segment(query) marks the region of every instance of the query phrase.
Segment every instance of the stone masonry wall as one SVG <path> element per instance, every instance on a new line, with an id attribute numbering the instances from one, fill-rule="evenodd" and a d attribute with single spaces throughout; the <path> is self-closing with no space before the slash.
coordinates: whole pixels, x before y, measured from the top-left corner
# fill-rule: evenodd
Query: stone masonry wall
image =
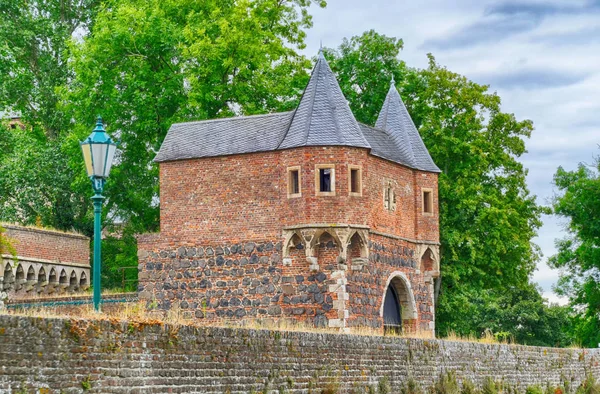
<path id="1" fill-rule="evenodd" d="M 302 320 L 319 327 L 365 327 L 384 328 L 381 310 L 388 281 L 403 274 L 407 287 L 398 292 L 410 298 L 415 305 L 402 305 L 414 311 L 414 315 L 403 327 L 409 331 L 419 330 L 433 332 L 433 306 L 431 282 L 419 268 L 413 244 L 372 234 L 369 260 L 363 264 L 337 264 L 339 249 L 334 239 L 328 237 L 316 247 L 318 270 L 312 270 L 301 246 L 292 250 L 287 265 L 282 260 L 282 242 L 276 239 L 268 242 L 246 242 L 222 246 L 209 245 L 181 246 L 159 245 L 154 251 L 140 251 L 139 280 L 139 294 L 141 299 L 156 303 L 159 309 L 166 310 L 176 306 L 182 310 L 185 318 L 215 321 L 258 318 Z"/>
<path id="2" fill-rule="evenodd" d="M 404 381 L 411 377 L 427 388 L 444 372 L 455 371 L 459 381 L 467 378 L 479 385 L 488 377 L 501 381 L 522 393 L 528 385 L 550 383 L 556 386 L 567 379 L 575 388 L 588 373 L 600 376 L 600 351 L 596 349 L 560 349 L 382 337 L 217 328 L 177 327 L 120 322 L 49 319 L 11 316 L 0 316 L 0 393 L 32 392 L 45 393 L 217 393 L 286 392 L 291 394 L 308 393 L 367 393 L 369 385 L 375 392 L 380 381 L 388 380 L 393 394 L 399 392 Z"/>
<path id="3" fill-rule="evenodd" d="M 333 306 L 336 295 L 328 292 L 332 270 L 324 265 L 322 271 L 311 273 L 305 259 L 299 259 L 304 265 L 283 266 L 281 259 L 282 245 L 280 241 L 262 243 L 248 242 L 224 246 L 182 246 L 176 249 L 158 249 L 140 256 L 139 295 L 141 299 L 156 302 L 159 309 L 169 310 L 175 303 L 182 310 L 184 317 L 215 321 L 227 319 L 236 320 L 244 318 L 264 318 L 277 319 L 284 317 L 308 321 L 318 326 L 327 326 L 329 319 L 337 319 L 338 315 Z"/>

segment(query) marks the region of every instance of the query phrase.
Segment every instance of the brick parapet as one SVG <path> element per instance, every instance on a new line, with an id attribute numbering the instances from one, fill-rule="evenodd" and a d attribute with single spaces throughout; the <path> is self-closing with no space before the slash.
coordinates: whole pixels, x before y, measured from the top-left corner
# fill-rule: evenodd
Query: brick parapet
<path id="1" fill-rule="evenodd" d="M 453 371 L 459 382 L 468 379 L 480 387 L 487 378 L 503 382 L 513 392 L 523 392 L 530 385 L 562 384 L 566 379 L 574 388 L 590 373 L 599 376 L 600 351 L 596 349 L 564 349 L 383 337 L 205 327 L 173 326 L 158 324 L 0 316 L 0 392 L 74 392 L 105 393 L 156 392 L 187 393 L 192 392 L 245 394 L 249 392 L 284 391 L 293 394 L 312 392 L 369 392 L 368 386 L 375 392 L 379 383 L 388 380 L 390 392 L 398 392 L 411 376 L 424 388 L 429 388 L 442 373 Z"/>
<path id="2" fill-rule="evenodd" d="M 63 232 L 54 230 L 13 225 L 11 224 L 5 224 L 1 225 L 6 229 L 6 235 L 11 241 L 18 255 L 24 258 L 38 259 L 47 262 L 58 262 L 89 267 L 90 256 L 89 249 L 90 238 L 79 234 Z"/>

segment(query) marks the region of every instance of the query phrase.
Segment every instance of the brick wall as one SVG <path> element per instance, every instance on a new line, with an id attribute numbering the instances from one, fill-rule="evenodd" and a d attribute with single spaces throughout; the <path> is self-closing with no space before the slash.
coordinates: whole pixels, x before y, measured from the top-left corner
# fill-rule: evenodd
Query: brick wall
<path id="1" fill-rule="evenodd" d="M 247 240 L 266 241 L 281 237 L 281 227 L 310 223 L 348 223 L 366 225 L 375 230 L 413 239 L 439 242 L 437 202 L 437 174 L 418 171 L 369 155 L 367 149 L 348 147 L 307 147 L 297 149 L 160 163 L 161 240 L 170 241 L 215 243 L 222 242 L 233 243 Z M 315 168 L 316 164 L 332 164 L 335 169 L 335 196 L 315 196 Z M 301 197 L 287 198 L 287 167 L 300 166 Z M 362 166 L 362 196 L 349 196 L 349 165 Z M 434 216 L 424 216 L 421 211 L 421 191 L 423 187 L 432 188 L 434 195 Z M 383 199 L 384 183 L 388 180 L 392 182 L 397 199 L 395 211 L 384 210 Z"/>
<path id="2" fill-rule="evenodd" d="M 143 299 L 156 300 L 162 309 L 168 309 L 175 303 L 184 308 L 187 315 L 205 319 L 238 319 L 250 317 L 288 317 L 310 321 L 316 324 L 343 327 L 363 325 L 383 328 L 381 310 L 386 288 L 393 275 L 402 275 L 418 305 L 405 305 L 415 311 L 406 328 L 433 331 L 433 304 L 431 300 L 431 276 L 420 270 L 417 241 L 438 244 L 437 174 L 417 171 L 371 155 L 367 149 L 350 147 L 307 147 L 298 149 L 168 162 L 160 164 L 161 198 L 161 233 L 141 236 L 138 241 L 140 256 L 139 290 Z M 312 256 L 305 253 L 308 238 L 303 239 L 298 249 L 289 249 L 285 232 L 291 227 L 306 225 L 336 226 L 345 224 L 368 229 L 363 244 L 367 243 L 370 254 L 353 242 L 347 254 L 340 253 L 342 242 L 333 229 L 332 237 L 319 239 Z M 334 170 L 335 195 L 325 196 L 316 194 L 316 165 L 330 165 Z M 289 167 L 300 168 L 300 196 L 289 198 L 288 193 L 288 171 Z M 362 169 L 362 195 L 351 195 L 349 182 L 350 166 Z M 422 213 L 422 188 L 431 189 L 433 196 L 433 215 Z M 394 210 L 384 207 L 384 189 L 390 186 L 395 196 Z M 353 264 L 354 259 L 365 257 L 361 264 Z M 318 263 L 310 262 L 308 257 L 314 257 Z"/>
<path id="3" fill-rule="evenodd" d="M 444 371 L 455 371 L 459 381 L 467 378 L 479 385 L 488 377 L 501 381 L 514 392 L 522 393 L 528 385 L 560 384 L 567 379 L 574 388 L 589 372 L 599 376 L 599 349 L 560 349 L 381 337 L 215 328 L 176 327 L 102 321 L 86 321 L 0 316 L 0 392 L 81 393 L 110 393 L 153 392 L 186 393 L 194 392 L 213 393 L 285 392 L 290 393 L 367 393 L 370 385 L 377 392 L 377 385 L 387 379 L 393 394 L 399 392 L 402 385 L 410 376 L 427 389 Z"/>
<path id="4" fill-rule="evenodd" d="M 51 230 L 5 224 L 3 227 L 7 230 L 6 235 L 12 240 L 18 256 L 55 262 L 70 263 L 80 265 L 89 266 L 89 238 L 78 234 L 60 232 Z"/>

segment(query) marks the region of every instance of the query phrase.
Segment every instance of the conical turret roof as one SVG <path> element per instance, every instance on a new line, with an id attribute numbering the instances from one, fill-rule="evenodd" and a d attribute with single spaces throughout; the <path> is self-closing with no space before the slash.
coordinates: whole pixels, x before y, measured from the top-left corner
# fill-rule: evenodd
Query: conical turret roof
<path id="1" fill-rule="evenodd" d="M 278 149 L 284 149 L 305 146 L 334 146 L 338 145 L 369 148 L 369 144 L 363 135 L 359 126 L 342 92 L 332 71 L 322 53 L 320 52 L 309 82 L 304 92 L 300 102 L 292 117 L 289 127 L 278 145 Z"/>
<path id="2" fill-rule="evenodd" d="M 413 168 L 434 172 L 440 172 L 439 168 L 436 166 L 422 140 L 419 133 L 396 88 L 393 79 L 383 106 L 376 123 L 376 128 L 385 130 L 388 134 L 395 147 L 397 156 L 394 160 Z"/>

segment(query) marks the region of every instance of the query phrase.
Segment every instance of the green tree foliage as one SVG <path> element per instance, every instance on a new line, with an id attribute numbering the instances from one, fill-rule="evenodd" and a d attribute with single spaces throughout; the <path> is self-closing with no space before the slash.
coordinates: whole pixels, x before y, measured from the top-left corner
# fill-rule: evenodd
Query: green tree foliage
<path id="1" fill-rule="evenodd" d="M 70 53 L 68 43 L 74 35 L 81 34 L 91 28 L 93 17 L 99 0 L 50 0 L 46 1 L 2 0 L 0 8 L 0 74 L 2 78 L 0 85 L 0 114 L 13 113 L 19 115 L 27 126 L 25 130 L 9 130 L 0 125 L 0 175 L 0 219 L 27 224 L 41 223 L 55 228 L 85 230 L 81 219 L 89 207 L 71 188 L 73 173 L 68 167 L 68 159 L 62 149 L 62 140 L 69 131 L 69 116 L 59 109 L 60 98 L 59 88 L 71 80 L 74 74 L 67 64 Z"/>
<path id="2" fill-rule="evenodd" d="M 97 4 L 99 0 L 1 0 L 0 5 L 0 73 L 3 77 L 0 87 L 0 110 L 8 110 L 16 112 L 37 132 L 52 138 L 64 131 L 66 123 L 64 115 L 56 109 L 60 98 L 56 89 L 66 83 L 73 74 L 66 65 L 69 55 L 67 45 L 73 34 L 89 29 Z"/>
<path id="3" fill-rule="evenodd" d="M 10 6 L 1 9 L 0 43 L 18 40 L 0 48 L 0 72 L 15 76 L 12 83 L 3 81 L 0 90 L 0 110 L 21 113 L 27 130 L 11 130 L 0 133 L 0 144 L 12 147 L 0 157 L 0 182 L 1 219 L 29 224 L 38 223 L 66 230 L 73 229 L 92 235 L 91 188 L 85 174 L 78 142 L 90 134 L 96 114 L 104 116 L 108 132 L 122 141 L 121 150 L 105 191 L 106 197 L 103 222 L 111 233 L 124 235 L 105 239 L 104 270 L 109 276 L 107 284 L 120 283 L 117 267 L 137 265 L 134 234 L 156 230 L 158 226 L 158 168 L 151 162 L 172 122 L 291 109 L 307 81 L 310 62 L 296 51 L 304 47 L 305 29 L 312 24 L 308 9 L 314 3 L 325 7 L 325 1 L 301 0 L 209 1 L 175 0 L 161 1 L 121 0 L 107 1 L 100 6 L 94 1 L 72 2 L 28 2 L 9 0 Z M 16 37 L 15 30 L 32 39 Z M 39 69 L 30 65 L 43 64 Z"/>
<path id="4" fill-rule="evenodd" d="M 477 84 L 438 65 L 433 56 L 429 55 L 429 66 L 425 69 L 409 69 L 398 58 L 403 41 L 370 31 L 346 41 L 336 50 L 327 50 L 325 55 L 331 59 L 332 68 L 338 75 L 342 89 L 359 121 L 374 124 L 383 103 L 392 76 L 434 160 L 442 171 L 439 178 L 439 201 L 442 279 L 436 319 L 437 330 L 443 335 L 449 330 L 466 335 L 491 327 L 499 322 L 476 323 L 469 317 L 494 308 L 497 303 L 518 303 L 519 294 L 537 295 L 534 301 L 543 306 L 539 293 L 528 282 L 539 256 L 538 247 L 531 242 L 541 224 L 540 216 L 544 209 L 536 204 L 535 197 L 529 194 L 525 181 L 526 171 L 518 159 L 525 151 L 525 140 L 534 129 L 530 120 L 519 121 L 513 115 L 502 112 L 500 96 L 488 91 L 488 86 Z M 509 291 L 508 297 L 499 298 Z"/>
<path id="5" fill-rule="evenodd" d="M 9 238 L 6 234 L 6 229 L 0 225 L 0 262 L 2 259 L 2 255 L 9 254 L 13 256 L 16 256 L 16 250 L 14 246 L 14 241 Z"/>
<path id="6" fill-rule="evenodd" d="M 561 275 L 557 288 L 559 292 L 569 297 L 574 310 L 578 312 L 574 321 L 576 338 L 584 346 L 596 347 L 600 339 L 600 218 L 600 162 L 597 162 L 595 168 L 581 164 L 576 171 L 565 171 L 561 166 L 554 176 L 554 182 L 561 194 L 554 199 L 553 206 L 555 214 L 567 219 L 567 226 L 568 236 L 556 242 L 558 253 L 550 258 L 549 262 L 551 266 L 561 269 Z"/>

